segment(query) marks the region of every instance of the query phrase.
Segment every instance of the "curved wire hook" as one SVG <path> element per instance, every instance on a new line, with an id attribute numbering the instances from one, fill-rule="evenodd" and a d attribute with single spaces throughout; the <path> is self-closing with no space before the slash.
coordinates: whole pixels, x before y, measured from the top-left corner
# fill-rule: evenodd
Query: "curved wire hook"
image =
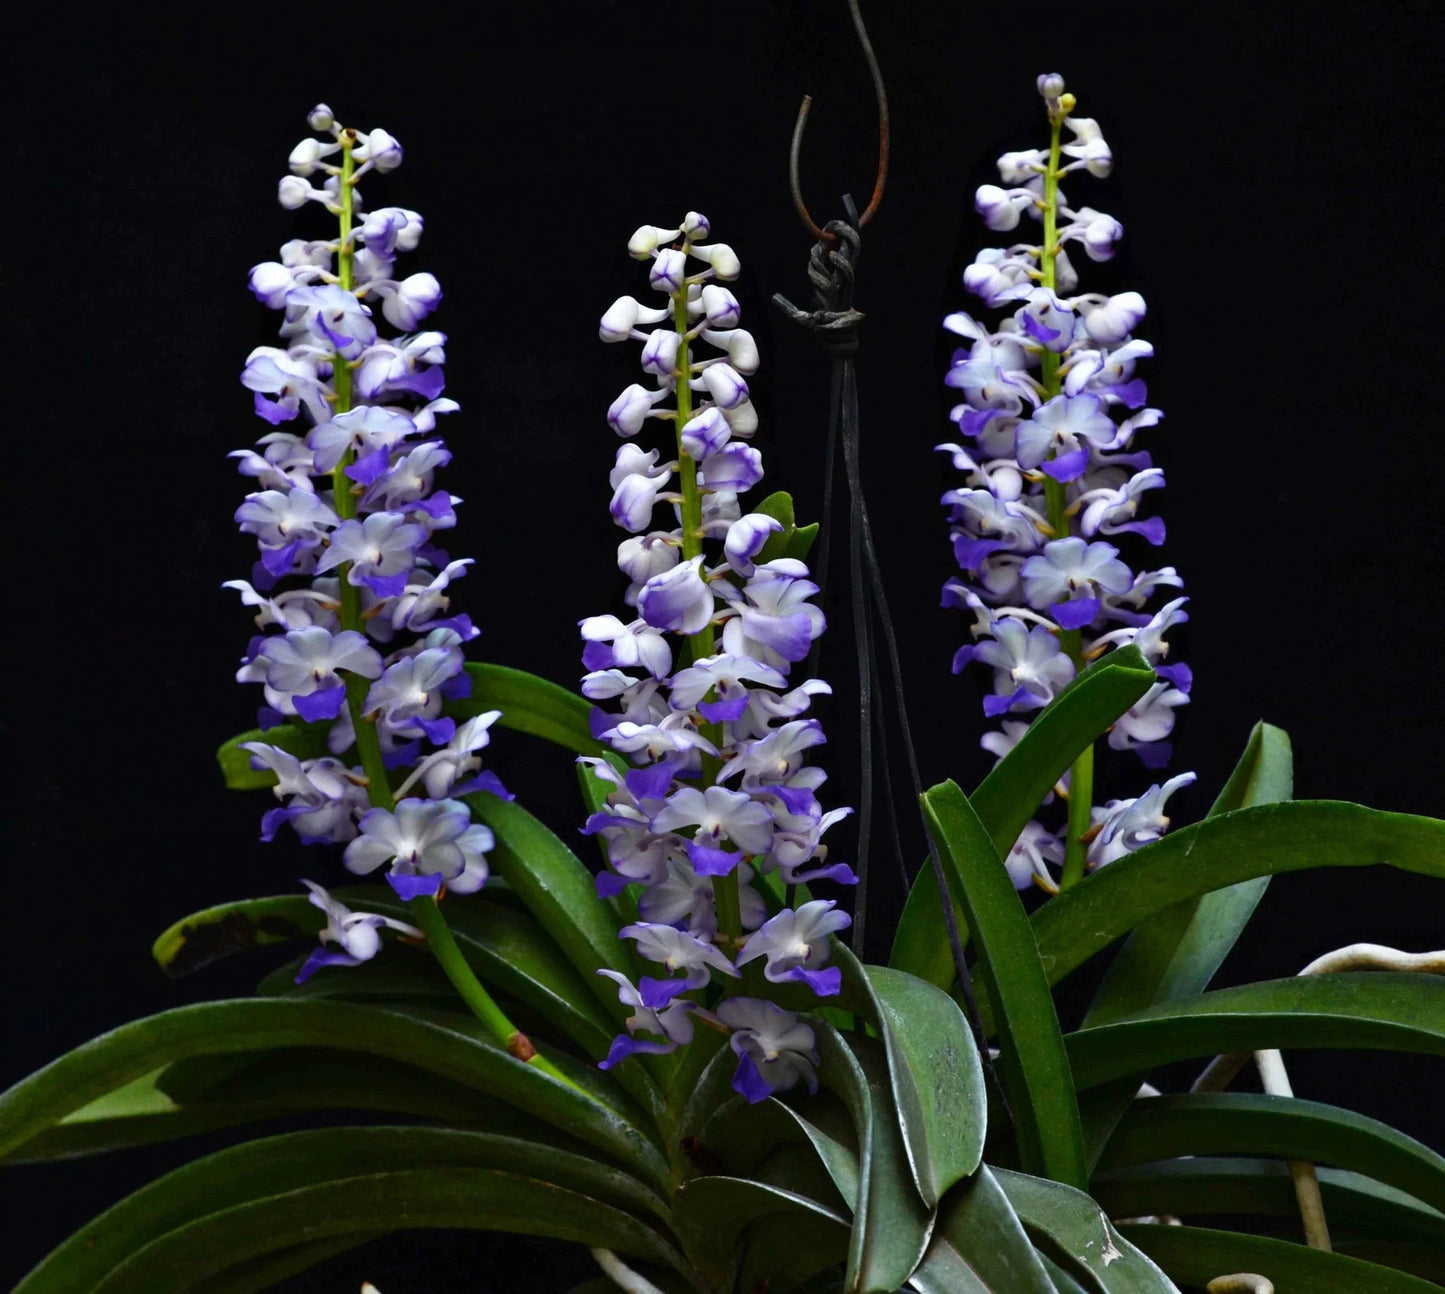
<path id="1" fill-rule="evenodd" d="M 858 228 L 865 226 L 874 215 L 881 201 L 887 174 L 889 154 L 889 109 L 880 69 L 860 13 L 858 0 L 848 0 L 851 15 L 873 82 L 878 109 L 879 131 L 878 167 L 874 187 L 868 204 L 856 223 Z M 789 183 L 795 208 L 805 228 L 815 239 L 827 242 L 835 241 L 835 235 L 819 228 L 811 217 L 802 196 L 799 177 L 799 162 L 802 139 L 812 100 L 805 94 L 797 117 L 791 142 L 789 162 Z"/>

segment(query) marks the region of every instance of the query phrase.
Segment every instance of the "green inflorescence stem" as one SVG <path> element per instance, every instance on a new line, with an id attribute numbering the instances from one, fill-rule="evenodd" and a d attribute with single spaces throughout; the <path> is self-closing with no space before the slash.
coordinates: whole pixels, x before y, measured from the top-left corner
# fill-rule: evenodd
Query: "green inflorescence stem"
<path id="1" fill-rule="evenodd" d="M 516 1028 L 475 976 L 459 948 L 434 897 L 421 896 L 407 903 L 432 951 L 461 998 L 510 1054 L 586 1095 L 591 1096 L 538 1053 L 526 1035 Z M 370 682 L 357 674 L 346 675 L 347 705 L 371 805 L 390 811 L 394 802 L 375 725 L 365 717 L 365 700 Z M 354 250 L 351 238 L 354 218 L 354 131 L 345 131 L 341 137 L 342 151 L 339 191 L 339 221 L 338 282 L 348 292 L 354 287 Z M 345 471 L 355 459 L 349 447 L 332 472 L 334 509 L 343 522 L 356 516 L 357 493 Z M 342 630 L 363 630 L 359 589 L 348 581 L 349 563 L 338 569 L 340 594 L 339 622 Z M 334 413 L 344 413 L 352 409 L 353 373 L 350 364 L 338 354 L 333 360 Z"/>
<path id="2" fill-rule="evenodd" d="M 1077 758 L 1071 770 L 1065 855 L 1059 888 L 1067 889 L 1083 877 L 1087 850 L 1082 838 L 1089 831 L 1094 779 L 1094 747 L 1090 744 Z M 1041 267 L 1043 287 L 1053 290 L 1056 286 L 1058 191 L 1061 151 L 1061 129 L 1066 110 L 1050 110 L 1051 139 L 1044 181 L 1043 237 Z M 1066 538 L 1071 532 L 1065 486 L 1045 473 L 1044 484 L 1049 524 L 1055 538 Z M 1062 393 L 1058 354 L 1045 349 L 1041 357 L 1041 378 L 1046 401 Z M 1060 645 L 1078 670 L 1084 667 L 1081 630 L 1064 630 L 1059 635 Z"/>
<path id="3" fill-rule="evenodd" d="M 685 282 L 672 296 L 674 329 L 680 337 L 675 376 L 677 449 L 682 498 L 681 519 L 684 560 L 702 555 L 702 504 L 697 479 L 697 463 L 685 452 L 680 431 L 692 417 L 692 401 L 688 310 L 687 305 L 689 284 Z M 735 871 L 714 879 L 714 893 L 718 925 L 718 943 L 727 951 L 735 953 L 740 944 L 742 930 L 738 878 Z M 691 663 L 713 656 L 716 650 L 714 628 L 710 624 L 688 638 L 688 652 Z M 703 784 L 709 786 L 715 783 L 720 764 L 717 758 L 703 754 L 702 758 Z M 716 724 L 704 723 L 701 732 L 716 746 L 722 734 Z"/>

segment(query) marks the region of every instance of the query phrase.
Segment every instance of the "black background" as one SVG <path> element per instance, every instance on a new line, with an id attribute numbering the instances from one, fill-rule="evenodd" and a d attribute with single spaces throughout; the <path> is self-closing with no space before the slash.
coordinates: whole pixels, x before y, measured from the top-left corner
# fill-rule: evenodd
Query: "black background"
<path id="1" fill-rule="evenodd" d="M 617 445 L 602 415 L 636 370 L 636 349 L 599 345 L 595 320 L 614 297 L 646 288 L 623 246 L 633 228 L 701 209 L 744 261 L 737 293 L 764 355 L 755 390 L 769 487 L 791 489 L 805 518 L 819 510 L 827 368 L 815 344 L 766 305 L 774 290 L 805 303 L 808 244 L 787 199 L 786 147 L 801 94 L 815 95 L 802 174 L 817 219 L 871 188 L 876 140 L 871 93 L 842 0 L 681 9 L 601 3 L 480 20 L 346 9 L 344 29 L 298 11 L 250 10 L 220 39 L 196 17 L 156 26 L 38 24 L 12 35 L 7 69 L 9 396 L 5 401 L 10 603 L 6 1081 L 127 1018 L 210 996 L 245 993 L 264 966 L 223 966 L 171 984 L 148 961 L 153 935 L 198 906 L 343 875 L 335 857 L 254 841 L 265 798 L 227 795 L 210 759 L 217 742 L 253 721 L 256 694 L 230 682 L 251 622 L 220 581 L 246 574 L 253 554 L 229 520 L 246 487 L 223 456 L 265 431 L 235 378 L 249 349 L 273 337 L 275 322 L 245 291 L 245 271 L 289 237 L 325 235 L 324 213 L 280 210 L 273 188 L 317 98 L 357 127 L 386 126 L 407 148 L 401 171 L 363 185 L 370 203 L 413 206 L 427 218 L 422 250 L 407 263 L 442 280 L 454 462 L 443 484 L 466 500 L 452 553 L 479 559 L 457 594 L 484 632 L 471 654 L 575 684 L 578 618 L 621 607 L 605 478 Z M 1431 5 L 1288 5 L 1115 6 L 1083 12 L 955 4 L 867 6 L 892 105 L 894 156 L 882 211 L 866 233 L 857 304 L 868 314 L 860 363 L 866 481 L 903 653 L 925 782 L 981 775 L 979 682 L 948 675 L 963 623 L 936 603 L 951 563 L 938 497 L 953 477 L 932 444 L 949 438 L 942 315 L 968 306 L 957 277 L 978 246 L 997 244 L 970 208 L 998 153 L 1047 139 L 1034 75 L 1059 69 L 1115 149 L 1115 176 L 1069 184 L 1070 197 L 1117 215 L 1127 235 L 1114 267 L 1081 266 L 1084 290 L 1139 289 L 1149 301 L 1150 395 L 1167 420 L 1140 440 L 1168 471 L 1166 560 L 1186 576 L 1193 620 L 1179 640 L 1198 680 L 1173 765 L 1201 779 L 1173 802 L 1177 823 L 1201 816 L 1260 716 L 1294 734 L 1298 797 L 1341 797 L 1400 811 L 1443 814 L 1437 673 L 1442 614 L 1438 358 L 1441 322 L 1438 28 Z M 1323 951 L 1362 938 L 1416 950 L 1442 944 L 1438 885 L 1378 868 L 1279 877 L 1220 982 L 1289 974 Z M 369 1273 L 387 1294 L 477 1285 L 457 1265 L 497 1254 L 516 1264 L 504 1288 L 562 1290 L 588 1260 L 550 1247 L 428 1236 L 386 1242 L 295 1282 L 295 1290 L 350 1291 Z M 88 1215 L 177 1158 L 174 1148 L 7 1173 L 6 1190 L 29 1216 L 0 1258 L 12 1278 Z M 1297 1092 L 1379 1114 L 1441 1148 L 1437 1062 L 1319 1055 L 1292 1059 Z M 491 763 L 564 836 L 580 821 L 567 757 L 501 735 Z M 828 599 L 832 803 L 849 803 L 856 782 L 848 612 L 841 580 Z M 881 957 L 896 899 L 882 879 L 870 950 Z M 1123 763 L 1110 794 L 1138 794 L 1149 778 Z"/>

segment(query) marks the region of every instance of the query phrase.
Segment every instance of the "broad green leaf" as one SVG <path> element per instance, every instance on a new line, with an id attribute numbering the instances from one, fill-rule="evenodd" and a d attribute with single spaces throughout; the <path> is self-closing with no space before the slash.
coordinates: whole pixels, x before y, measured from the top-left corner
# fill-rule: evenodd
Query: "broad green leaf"
<path id="1" fill-rule="evenodd" d="M 922 1294 L 988 1294 L 1057 1294 L 1054 1285 L 1001 1186 L 988 1165 L 981 1165 L 973 1177 L 954 1188 L 943 1203 L 929 1249 L 910 1283 Z"/>
<path id="2" fill-rule="evenodd" d="M 750 1223 L 770 1215 L 785 1214 L 790 1222 L 805 1218 L 821 1222 L 835 1243 L 827 1261 L 839 1261 L 847 1251 L 848 1223 L 843 1217 L 806 1196 L 747 1178 L 714 1175 L 692 1178 L 676 1190 L 673 1222 L 690 1260 L 718 1288 L 730 1288 L 741 1257 L 743 1233 Z"/>
<path id="3" fill-rule="evenodd" d="M 550 935 L 613 1018 L 622 1020 L 628 1012 L 618 1001 L 616 984 L 596 972 L 603 968 L 619 971 L 635 982 L 639 971 L 629 945 L 620 940 L 614 918 L 597 894 L 593 876 L 570 849 L 542 823 L 518 805 L 483 792 L 466 796 L 475 818 L 492 828 L 498 845 L 489 855 L 490 866 L 501 875 Z"/>
<path id="4" fill-rule="evenodd" d="M 243 1263 L 220 1275 L 202 1282 L 193 1288 L 192 1294 L 255 1294 L 272 1289 L 282 1281 L 321 1265 L 331 1259 L 387 1234 L 383 1232 L 366 1233 L 361 1232 L 322 1241 L 302 1243 Z"/>
<path id="5" fill-rule="evenodd" d="M 1136 928 L 1111 963 L 1085 1019 L 1085 1025 L 1104 1024 L 1160 1001 L 1188 998 L 1204 990 L 1238 938 L 1270 881 L 1267 875 L 1206 893 L 1155 913 Z M 1210 811 L 1210 818 L 1238 809 L 1291 800 L 1293 780 L 1292 753 L 1288 736 L 1281 729 L 1259 722 L 1235 770 Z"/>
<path id="6" fill-rule="evenodd" d="M 1059 1183 L 1002 1169 L 993 1171 L 1034 1245 L 1094 1294 L 1177 1294 L 1170 1282 L 1149 1257 L 1120 1235 L 1103 1211 L 1088 1195 Z"/>
<path id="7" fill-rule="evenodd" d="M 929 829 L 947 865 L 959 880 L 959 893 L 979 954 L 978 966 L 995 1010 L 1001 1046 L 1001 1074 L 1013 1117 L 1023 1165 L 1038 1174 L 1081 1187 L 1087 1180 L 1078 1109 L 1069 1063 L 1049 988 L 1020 898 L 985 827 L 958 786 L 950 781 L 930 789 L 921 797 Z"/>
<path id="8" fill-rule="evenodd" d="M 907 1280 L 924 1254 L 934 1212 L 922 1202 L 911 1176 L 901 1134 L 893 1113 L 886 1058 L 875 1040 L 856 1035 L 847 1039 L 824 1021 L 813 1025 L 820 1059 L 820 1079 L 841 1097 L 852 1117 L 859 1147 L 859 1188 L 854 1204 L 845 1283 L 845 1294 L 892 1294 Z"/>
<path id="9" fill-rule="evenodd" d="M 1445 1157 L 1387 1124 L 1346 1109 L 1295 1098 L 1254 1093 L 1228 1092 L 1166 1095 L 1137 1100 L 1121 1120 L 1100 1163 L 1101 1170 L 1186 1155 L 1251 1154 L 1323 1163 L 1360 1173 L 1407 1192 L 1435 1208 L 1445 1209 Z"/>
<path id="10" fill-rule="evenodd" d="M 1045 796 L 1080 753 L 1155 683 L 1155 673 L 1141 652 L 1131 646 L 1110 653 L 1084 670 L 1035 717 L 1021 741 L 985 778 L 969 799 L 1000 855 L 1005 857 Z M 956 973 L 943 924 L 940 898 L 931 866 L 925 866 L 913 883 L 895 938 L 889 965 L 947 989 L 953 982 Z M 959 909 L 960 929 L 966 939 L 968 933 Z"/>
<path id="11" fill-rule="evenodd" d="M 470 1018 L 435 1022 L 395 1011 L 343 1002 L 265 999 L 215 1002 L 178 1008 L 128 1023 L 73 1050 L 0 1094 L 0 1156 L 8 1156 L 73 1112 L 165 1064 L 187 1056 L 316 1046 L 410 1063 L 550 1123 L 626 1163 L 653 1181 L 667 1182 L 667 1168 L 658 1150 L 620 1109 L 512 1058 L 500 1045 L 475 1035 Z M 566 1056 L 550 1058 L 576 1075 L 575 1081 L 596 1082 L 588 1067 L 568 1065 Z"/>
<path id="12" fill-rule="evenodd" d="M 800 1110 L 792 1103 L 774 1101 L 795 1122 L 815 1151 L 844 1201 L 857 1201 L 860 1176 L 858 1139 L 846 1111 L 838 1106 L 830 1093 L 821 1091 L 815 1095 L 797 1103 L 804 1107 Z"/>
<path id="13" fill-rule="evenodd" d="M 582 755 L 604 755 L 604 747 L 593 737 L 587 720 L 592 707 L 586 699 L 545 679 L 518 669 L 489 663 L 468 662 L 465 668 L 472 685 L 471 697 L 446 704 L 446 713 L 460 721 L 496 708 L 503 712 L 497 726 L 540 737 Z M 216 755 L 227 788 L 235 790 L 263 789 L 276 785 L 276 776 L 268 770 L 252 770 L 250 753 L 239 748 L 242 742 L 260 742 L 279 747 L 304 760 L 326 755 L 330 723 L 303 724 L 289 721 L 271 729 L 250 729 L 221 744 Z"/>
<path id="14" fill-rule="evenodd" d="M 1034 934 L 1051 983 L 1056 983 L 1083 962 L 1154 914 L 1211 891 L 1263 876 L 1315 867 L 1354 867 L 1385 863 L 1405 870 L 1445 878 L 1445 820 L 1383 812 L 1339 801 L 1301 801 L 1238 809 L 1181 829 L 1096 871 L 1040 908 L 1033 916 Z"/>
<path id="15" fill-rule="evenodd" d="M 1080 1030 L 1065 1039 L 1078 1090 L 1173 1061 L 1260 1049 L 1345 1048 L 1409 1051 L 1445 1056 L 1445 983 L 1436 977 L 1401 973 L 1351 972 L 1262 982 L 1207 993 L 1185 1002 L 1161 1004 L 1111 1024 Z"/>
<path id="16" fill-rule="evenodd" d="M 269 729 L 257 728 L 240 733 L 225 742 L 217 749 L 216 756 L 226 788 L 233 790 L 249 790 L 273 787 L 277 782 L 276 775 L 266 768 L 256 770 L 251 767 L 251 752 L 240 749 L 241 743 L 262 742 L 286 751 L 300 759 L 316 758 L 328 754 L 327 737 L 331 724 L 322 722 L 307 724 L 289 721 Z"/>
<path id="17" fill-rule="evenodd" d="M 510 1106 L 479 1099 L 475 1090 L 413 1066 L 371 1055 L 362 1061 L 350 1053 L 299 1047 L 279 1051 L 192 1057 L 149 1074 L 77 1110 L 6 1157 L 7 1164 L 70 1158 L 325 1110 L 381 1112 L 388 1116 L 431 1119 L 465 1127 L 489 1126 L 510 1131 L 526 1130 L 533 1123 Z M 171 1075 L 185 1070 L 184 1091 L 172 1091 Z M 216 1078 L 208 1085 L 199 1082 L 197 1072 L 211 1068 Z"/>
<path id="18" fill-rule="evenodd" d="M 260 1198 L 339 1179 L 412 1168 L 444 1166 L 503 1168 L 593 1196 L 621 1209 L 666 1220 L 668 1210 L 660 1197 L 620 1170 L 576 1152 L 565 1138 L 544 1134 L 544 1140 L 449 1129 L 356 1127 L 302 1131 L 245 1143 L 196 1160 L 141 1188 L 76 1232 L 31 1272 L 16 1294 L 59 1294 L 98 1286 L 106 1274 L 158 1236 L 211 1214 Z"/>
<path id="19" fill-rule="evenodd" d="M 1347 1236 L 1331 1242 L 1334 1252 L 1410 1274 L 1432 1282 L 1436 1288 L 1445 1286 L 1445 1250 L 1438 1240 L 1426 1243 L 1395 1239 L 1385 1240 Z"/>
<path id="20" fill-rule="evenodd" d="M 1119 1227 L 1120 1233 L 1146 1253 L 1181 1285 L 1202 1288 L 1214 1277 L 1231 1272 L 1267 1272 L 1277 1294 L 1440 1294 L 1438 1285 L 1378 1265 L 1297 1244 L 1265 1237 L 1182 1226 L 1130 1224 Z"/>
<path id="21" fill-rule="evenodd" d="M 445 712 L 460 720 L 495 709 L 502 711 L 499 727 L 540 737 L 582 755 L 603 755 L 605 749 L 592 734 L 588 720 L 593 705 L 584 698 L 545 679 L 522 670 L 485 662 L 468 662 L 465 668 L 472 685 L 471 697 L 447 704 Z"/>
<path id="22" fill-rule="evenodd" d="M 808 1289 L 820 1294 L 840 1294 L 849 1236 L 846 1222 L 841 1229 L 830 1217 L 797 1211 L 789 1213 L 774 1213 L 756 1219 L 748 1227 L 737 1289 L 751 1292 L 765 1289 L 770 1294 L 801 1294 Z"/>
<path id="23" fill-rule="evenodd" d="M 1287 1164 L 1281 1160 L 1232 1157 L 1187 1158 L 1137 1165 L 1094 1175 L 1090 1190 L 1101 1206 L 1114 1217 L 1214 1215 L 1238 1214 L 1284 1218 L 1296 1237 L 1300 1234 L 1299 1206 Z M 1356 1173 L 1330 1168 L 1316 1168 L 1326 1215 L 1334 1237 L 1360 1232 L 1434 1247 L 1445 1266 L 1445 1215 L 1405 1193 Z"/>
<path id="24" fill-rule="evenodd" d="M 970 1028 L 960 1008 L 943 990 L 899 971 L 868 965 L 863 969 L 874 996 L 888 1063 L 891 1088 L 914 1180 L 925 1203 L 933 1208 L 950 1187 L 973 1172 L 981 1163 L 987 1118 L 987 1105 L 982 1068 Z"/>
<path id="25" fill-rule="evenodd" d="M 424 1228 L 513 1231 L 606 1247 L 685 1271 L 683 1258 L 649 1225 L 601 1201 L 521 1174 L 484 1168 L 447 1166 L 400 1170 L 348 1177 L 257 1198 L 201 1218 L 160 1236 L 131 1256 L 95 1287 L 96 1294 L 184 1294 L 197 1284 L 240 1263 L 307 1241 L 386 1229 Z"/>
<path id="26" fill-rule="evenodd" d="M 1189 899 L 1151 915 L 1131 933 L 1110 964 L 1083 1022 L 1087 1026 L 1107 1023 L 1158 1002 L 1188 998 L 1203 991 L 1242 932 L 1270 881 L 1266 875 Z M 1263 722 L 1256 724 L 1243 754 L 1207 816 L 1292 798 L 1293 764 L 1289 737 L 1281 730 Z M 1093 1095 L 1093 1108 L 1084 1123 L 1091 1170 L 1114 1124 L 1130 1104 L 1147 1074 L 1124 1077 Z"/>
<path id="27" fill-rule="evenodd" d="M 536 922 L 526 914 L 476 895 L 460 897 L 446 904 L 444 913 L 468 962 L 479 977 L 528 1004 L 598 1058 L 605 1056 L 615 1030 L 588 985 Z M 314 939 L 325 918 L 303 895 L 229 902 L 190 916 L 161 935 L 154 947 L 155 958 L 168 973 L 179 974 L 231 952 L 297 938 Z M 398 946 L 384 957 L 343 974 L 318 975 L 308 983 L 319 992 L 364 992 L 366 976 L 378 976 L 416 950 Z M 350 906 L 405 921 L 409 915 L 407 905 L 381 886 L 334 890 L 335 896 Z"/>
<path id="28" fill-rule="evenodd" d="M 766 562 L 781 558 L 805 559 L 819 531 L 818 522 L 800 528 L 796 523 L 793 501 L 789 493 L 780 491 L 769 495 L 751 510 L 776 518 L 784 528 L 770 535 L 756 560 Z"/>

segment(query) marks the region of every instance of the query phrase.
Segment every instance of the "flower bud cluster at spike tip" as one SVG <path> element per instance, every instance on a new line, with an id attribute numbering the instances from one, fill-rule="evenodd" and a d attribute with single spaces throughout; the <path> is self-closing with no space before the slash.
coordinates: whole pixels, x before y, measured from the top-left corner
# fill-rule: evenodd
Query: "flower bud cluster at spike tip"
<path id="1" fill-rule="evenodd" d="M 1080 171 L 1101 178 L 1112 169 L 1112 154 L 1095 120 L 1072 116 L 1075 102 L 1056 73 L 1037 78 L 1053 129 L 1050 148 L 1006 153 L 997 161 L 1003 185 L 980 186 L 974 206 L 991 230 L 1011 231 L 1025 215 L 1044 225 L 1040 240 L 982 250 L 964 273 L 964 285 L 1005 316 L 992 326 L 959 311 L 943 321 L 946 328 L 964 339 L 945 380 L 963 399 L 951 412 L 965 443 L 939 445 L 965 480 L 944 494 L 960 576 L 945 583 L 943 604 L 967 610 L 974 641 L 955 655 L 954 673 L 973 660 L 993 670 L 993 694 L 984 701 L 985 715 L 1002 717 L 1002 731 L 985 734 L 981 745 L 1000 758 L 1023 736 L 1029 714 L 1042 708 L 1088 663 L 1113 648 L 1133 643 L 1155 667 L 1159 680 L 1108 732 L 1110 748 L 1134 751 L 1151 770 L 1168 763 L 1175 710 L 1188 702 L 1192 672 L 1169 656 L 1165 633 L 1188 619 L 1179 575 L 1172 566 L 1136 571 L 1111 539 L 1147 552 L 1165 541 L 1164 522 L 1144 513 L 1165 478 L 1134 437 L 1161 421 L 1135 368 L 1154 348 L 1132 334 L 1147 310 L 1139 293 L 1082 293 L 1068 250 L 1079 247 L 1090 261 L 1109 260 L 1123 231 L 1117 220 L 1089 206 L 1071 207 L 1058 183 Z M 1166 798 L 1195 777 L 1182 773 L 1136 797 L 1092 809 L 1086 863 L 1101 866 L 1162 834 Z M 1007 861 L 1016 885 L 1055 888 L 1051 868 L 1063 862 L 1065 847 L 1059 833 L 1030 822 Z"/>
<path id="2" fill-rule="evenodd" d="M 813 696 L 831 691 L 822 680 L 791 681 L 788 674 L 824 629 L 824 615 L 807 600 L 818 591 L 803 560 L 764 551 L 782 525 L 769 514 L 745 511 L 739 499 L 763 478 L 761 455 L 747 442 L 758 426 L 747 382 L 759 362 L 734 294 L 721 284 L 741 269 L 731 247 L 711 240 L 707 219 L 690 212 L 678 227 L 641 226 L 628 243 L 629 254 L 649 263 L 649 283 L 666 298 L 657 307 L 623 296 L 604 313 L 598 331 L 605 342 L 640 341 L 646 382 L 629 385 L 608 410 L 608 422 L 622 439 L 610 477 L 613 520 L 631 535 L 617 550 L 634 619 L 603 615 L 583 620 L 583 693 L 595 702 L 593 732 L 634 766 L 624 774 L 606 759 L 583 760 L 612 789 L 583 830 L 602 839 L 609 865 L 597 880 L 604 897 L 639 885 L 638 921 L 620 931 L 660 973 L 633 983 L 608 970 L 632 1016 L 603 1064 L 607 1068 L 631 1054 L 668 1052 L 691 1040 L 695 1016 L 731 1031 L 738 1067 L 733 1087 L 753 1102 L 801 1081 L 816 1088 L 814 1035 L 806 1021 L 764 999 L 728 996 L 710 1011 L 707 994 L 735 987 L 749 963 L 769 983 L 803 982 L 821 997 L 839 993 L 841 972 L 828 964 L 830 935 L 851 924 L 831 899 L 814 899 L 792 908 L 768 902 L 783 887 L 825 880 L 855 884 L 852 869 L 829 858 L 821 837 L 850 809 L 824 810 L 816 795 L 826 774 L 805 764 L 806 751 L 826 740 L 818 720 L 806 717 Z M 633 441 L 652 419 L 672 428 L 667 449 L 643 448 Z M 662 528 L 654 528 L 659 505 L 670 513 Z"/>
<path id="3" fill-rule="evenodd" d="M 250 579 L 227 582 L 256 613 L 257 628 L 236 678 L 263 686 L 262 730 L 324 723 L 329 755 L 304 760 L 266 739 L 244 743 L 255 768 L 273 772 L 280 805 L 262 818 L 263 840 L 287 824 L 307 843 L 344 843 L 346 868 L 365 875 L 383 867 L 400 897 L 480 889 L 493 836 L 458 797 L 477 789 L 507 795 L 496 776 L 479 768 L 496 710 L 458 722 L 442 714 L 443 703 L 469 695 L 461 645 L 478 634 L 467 615 L 449 611 L 450 584 L 465 575 L 472 559 L 453 560 L 438 541 L 456 523 L 457 497 L 435 487 L 435 475 L 452 457 L 437 432 L 437 418 L 458 408 L 442 395 L 445 334 L 417 329 L 442 298 L 431 273 L 396 274 L 396 259 L 418 247 L 423 217 L 399 206 L 365 212 L 355 180 L 369 171 L 389 172 L 401 163 L 402 147 L 384 130 L 348 131 L 320 104 L 307 119 L 326 139 L 305 138 L 293 151 L 278 197 L 290 209 L 316 199 L 340 220 L 332 237 L 286 242 L 278 260 L 251 269 L 250 289 L 264 305 L 283 312 L 282 345 L 256 347 L 240 375 L 268 429 L 253 448 L 230 455 L 254 485 L 235 517 L 260 550 Z M 301 979 L 323 965 L 354 965 L 376 954 L 383 927 L 419 938 L 420 932 L 400 921 L 349 910 L 306 881 L 327 920 L 320 950 L 303 967 Z"/>

